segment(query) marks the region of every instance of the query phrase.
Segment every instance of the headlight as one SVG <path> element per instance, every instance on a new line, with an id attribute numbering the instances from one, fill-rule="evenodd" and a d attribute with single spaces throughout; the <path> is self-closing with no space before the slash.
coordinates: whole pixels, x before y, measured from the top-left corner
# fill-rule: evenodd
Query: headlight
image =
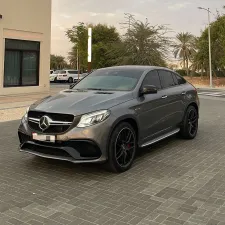
<path id="1" fill-rule="evenodd" d="M 80 128 L 91 126 L 99 123 L 104 121 L 105 120 L 109 117 L 110 113 L 108 110 L 100 110 L 102 111 L 93 112 L 95 113 L 86 114 L 82 116 L 78 125 L 76 126 Z"/>
<path id="2" fill-rule="evenodd" d="M 29 108 L 30 108 L 29 106 L 26 110 L 25 114 L 23 118 L 25 120 L 27 120 Z"/>

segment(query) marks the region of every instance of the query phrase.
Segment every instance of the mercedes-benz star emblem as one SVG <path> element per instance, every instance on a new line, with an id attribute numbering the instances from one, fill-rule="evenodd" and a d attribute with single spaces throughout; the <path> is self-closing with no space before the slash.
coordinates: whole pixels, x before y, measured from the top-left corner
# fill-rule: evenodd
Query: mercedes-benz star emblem
<path id="1" fill-rule="evenodd" d="M 50 118 L 48 116 L 45 116 L 41 117 L 41 118 L 39 122 L 39 126 L 42 131 L 43 131 L 49 128 L 50 124 Z"/>

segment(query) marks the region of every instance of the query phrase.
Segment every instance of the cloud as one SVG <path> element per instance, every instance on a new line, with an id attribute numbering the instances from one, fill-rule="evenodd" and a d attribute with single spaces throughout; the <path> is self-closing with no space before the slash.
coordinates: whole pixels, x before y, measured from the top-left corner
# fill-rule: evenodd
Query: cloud
<path id="1" fill-rule="evenodd" d="M 192 3 L 189 2 L 181 2 L 183 3 L 178 3 L 171 5 L 168 6 L 168 9 L 171 10 L 178 10 L 184 8 L 185 8 L 190 4 Z"/>
<path id="2" fill-rule="evenodd" d="M 115 16 L 115 14 L 113 13 L 106 13 L 106 16 L 111 17 Z"/>
<path id="3" fill-rule="evenodd" d="M 90 16 L 94 17 L 99 15 L 99 13 L 92 12 L 91 11 Z"/>
<path id="4" fill-rule="evenodd" d="M 60 14 L 60 16 L 66 19 L 69 19 L 73 16 L 66 14 Z"/>
<path id="5" fill-rule="evenodd" d="M 56 28 L 62 31 L 65 31 L 67 29 L 65 27 L 59 24 L 54 24 L 53 23 L 52 28 Z"/>
<path id="6" fill-rule="evenodd" d="M 113 13 L 102 13 L 90 12 L 90 16 L 93 17 L 99 16 L 104 17 L 104 16 L 109 17 L 113 17 L 116 15 Z M 84 13 L 85 13 L 85 12 L 84 11 Z"/>

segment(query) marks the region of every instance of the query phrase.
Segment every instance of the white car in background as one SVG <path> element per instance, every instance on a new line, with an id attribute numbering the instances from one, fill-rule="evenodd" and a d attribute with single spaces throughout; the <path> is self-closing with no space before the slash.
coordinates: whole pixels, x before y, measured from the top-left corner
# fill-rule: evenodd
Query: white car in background
<path id="1" fill-rule="evenodd" d="M 57 75 L 57 81 L 62 81 L 66 82 L 73 83 L 75 79 L 78 79 L 78 70 L 60 70 L 58 74 Z"/>
<path id="2" fill-rule="evenodd" d="M 50 82 L 57 82 L 57 76 L 59 72 L 58 70 L 54 71 L 52 72 L 54 73 L 51 73 L 49 78 Z"/>
<path id="3" fill-rule="evenodd" d="M 78 78 L 78 75 L 75 79 L 74 77 L 74 81 L 72 82 L 77 83 L 78 80 L 80 80 L 81 80 L 89 74 L 87 73 L 81 73 L 83 74 L 79 74 L 79 79 Z"/>

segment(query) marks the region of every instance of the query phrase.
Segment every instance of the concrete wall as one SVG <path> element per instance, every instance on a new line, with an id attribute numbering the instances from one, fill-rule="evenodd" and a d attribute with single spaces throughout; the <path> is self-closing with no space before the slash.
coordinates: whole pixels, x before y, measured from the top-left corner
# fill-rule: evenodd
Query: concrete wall
<path id="1" fill-rule="evenodd" d="M 51 29 L 51 0 L 0 0 L 0 14 L 4 17 L 0 21 L 0 95 L 5 95 L 21 93 L 38 92 L 44 92 L 49 91 L 49 81 L 50 59 L 50 51 Z M 40 57 L 39 80 L 39 86 L 31 87 L 11 87 L 3 88 L 4 76 L 4 66 L 5 38 L 27 40 L 40 41 Z"/>

